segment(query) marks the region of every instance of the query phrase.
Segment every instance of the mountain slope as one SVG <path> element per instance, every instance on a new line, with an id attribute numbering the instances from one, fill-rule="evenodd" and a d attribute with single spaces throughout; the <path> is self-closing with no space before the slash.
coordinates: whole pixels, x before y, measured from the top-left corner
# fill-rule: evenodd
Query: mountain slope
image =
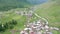
<path id="1" fill-rule="evenodd" d="M 36 10 L 36 13 L 41 16 L 45 18 L 49 21 L 50 26 L 55 26 L 60 28 L 60 24 L 59 26 L 60 22 L 60 4 L 58 2 L 54 1 L 55 2 L 52 1 L 50 2 L 45 3 L 41 5 L 40 4 L 40 8 Z"/>
<path id="2" fill-rule="evenodd" d="M 3 10 L 8 10 L 16 8 L 23 8 L 28 7 L 32 5 L 39 4 L 46 2 L 48 0 L 0 0 L 0 12 L 1 10 L 5 11 Z"/>
<path id="3" fill-rule="evenodd" d="M 24 0 L 0 0 L 0 10 L 8 10 L 14 8 L 21 8 L 26 7 L 30 4 L 26 1 Z"/>
<path id="4" fill-rule="evenodd" d="M 36 13 L 42 17 L 47 19 L 49 23 L 49 26 L 56 27 L 60 28 L 60 2 L 57 0 L 56 1 L 52 1 L 42 4 L 38 7 L 41 7 L 37 9 L 36 12 Z M 60 34 L 60 32 L 59 31 L 53 30 L 53 34 Z"/>
<path id="5" fill-rule="evenodd" d="M 49 0 L 26 0 L 32 4 L 40 4 L 48 1 Z"/>

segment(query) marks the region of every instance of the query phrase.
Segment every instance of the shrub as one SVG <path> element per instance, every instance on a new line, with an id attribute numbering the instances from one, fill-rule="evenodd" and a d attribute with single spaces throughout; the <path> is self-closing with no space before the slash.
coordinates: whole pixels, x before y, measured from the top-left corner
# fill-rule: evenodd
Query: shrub
<path id="1" fill-rule="evenodd" d="M 2 27 L 2 24 L 0 24 L 0 32 L 3 31 L 5 31 L 5 27 Z"/>
<path id="2" fill-rule="evenodd" d="M 3 24 L 4 26 L 3 28 L 1 23 L 0 25 L 0 32 L 3 31 L 5 31 L 7 29 L 12 29 L 17 23 L 17 21 L 15 20 L 11 20 L 13 21 L 5 22 L 7 23 Z"/>

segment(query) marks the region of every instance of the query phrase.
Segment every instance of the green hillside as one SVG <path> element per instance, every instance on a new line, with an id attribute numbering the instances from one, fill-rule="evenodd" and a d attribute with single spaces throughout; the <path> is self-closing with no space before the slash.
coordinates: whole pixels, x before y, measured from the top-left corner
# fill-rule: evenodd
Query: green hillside
<path id="1" fill-rule="evenodd" d="M 11 9 L 20 8 L 25 8 L 29 7 L 33 5 L 40 4 L 46 2 L 48 0 L 0 0 L 0 11 L 5 11 L 6 9 L 6 11 Z"/>
<path id="2" fill-rule="evenodd" d="M 12 29 L 15 30 L 20 30 L 24 28 L 24 23 L 26 23 L 26 16 L 22 16 L 15 13 L 16 10 L 17 12 L 17 8 L 14 12 L 14 10 L 10 10 L 6 12 L 3 12 L 0 16 L 1 16 L 0 19 L 0 34 L 10 34 L 12 33 L 10 32 Z M 3 26 L 5 27 L 1 27 L 1 24 L 5 25 Z M 14 21 L 15 21 L 15 22 L 14 23 Z M 3 32 L 4 33 L 2 33 L 2 32 Z"/>
<path id="3" fill-rule="evenodd" d="M 22 8 L 27 7 L 31 4 L 25 0 L 0 0 L 0 11 L 8 10 L 18 8 Z"/>
<path id="4" fill-rule="evenodd" d="M 60 25 L 59 21 L 60 23 L 60 14 L 59 16 L 60 12 L 60 5 L 58 3 L 54 2 L 49 2 L 51 3 L 47 2 L 49 3 L 45 3 L 41 5 L 40 4 L 40 8 L 36 10 L 36 13 L 45 18 L 48 19 L 49 23 L 53 26 L 54 26 L 60 27 L 59 23 Z M 54 24 L 55 25 L 53 25 L 53 24 Z"/>
<path id="5" fill-rule="evenodd" d="M 51 2 L 49 2 L 42 4 L 39 6 L 40 8 L 36 10 L 36 13 L 42 17 L 46 18 L 48 20 L 49 24 L 49 26 L 57 27 L 60 28 L 60 4 L 58 0 Z M 60 34 L 58 31 L 55 31 L 54 34 Z"/>

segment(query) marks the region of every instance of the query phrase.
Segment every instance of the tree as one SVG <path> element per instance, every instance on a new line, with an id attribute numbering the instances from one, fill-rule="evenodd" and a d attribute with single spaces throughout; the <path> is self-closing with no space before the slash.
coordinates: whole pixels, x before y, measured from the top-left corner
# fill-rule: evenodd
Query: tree
<path id="1" fill-rule="evenodd" d="M 0 24 L 0 32 L 3 31 L 5 31 L 5 27 L 2 27 L 2 24 Z"/>

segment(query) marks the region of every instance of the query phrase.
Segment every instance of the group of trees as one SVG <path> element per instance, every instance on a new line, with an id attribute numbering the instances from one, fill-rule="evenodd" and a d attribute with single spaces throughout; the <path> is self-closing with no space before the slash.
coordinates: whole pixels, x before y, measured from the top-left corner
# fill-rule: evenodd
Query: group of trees
<path id="1" fill-rule="evenodd" d="M 7 22 L 4 24 L 0 24 L 0 32 L 2 32 L 6 30 L 7 29 L 12 29 L 17 23 L 17 21 L 16 20 L 12 20 L 8 22 Z"/>
<path id="2" fill-rule="evenodd" d="M 4 11 L 7 10 L 5 11 L 12 9 L 18 8 L 22 8 L 26 7 L 28 7 L 26 6 L 30 4 L 26 1 L 28 0 L 0 0 L 0 11 Z"/>
<path id="3" fill-rule="evenodd" d="M 11 9 L 20 8 L 24 8 L 34 5 L 43 3 L 48 0 L 0 0 L 0 11 L 5 11 L 6 9 L 6 11 Z"/>

